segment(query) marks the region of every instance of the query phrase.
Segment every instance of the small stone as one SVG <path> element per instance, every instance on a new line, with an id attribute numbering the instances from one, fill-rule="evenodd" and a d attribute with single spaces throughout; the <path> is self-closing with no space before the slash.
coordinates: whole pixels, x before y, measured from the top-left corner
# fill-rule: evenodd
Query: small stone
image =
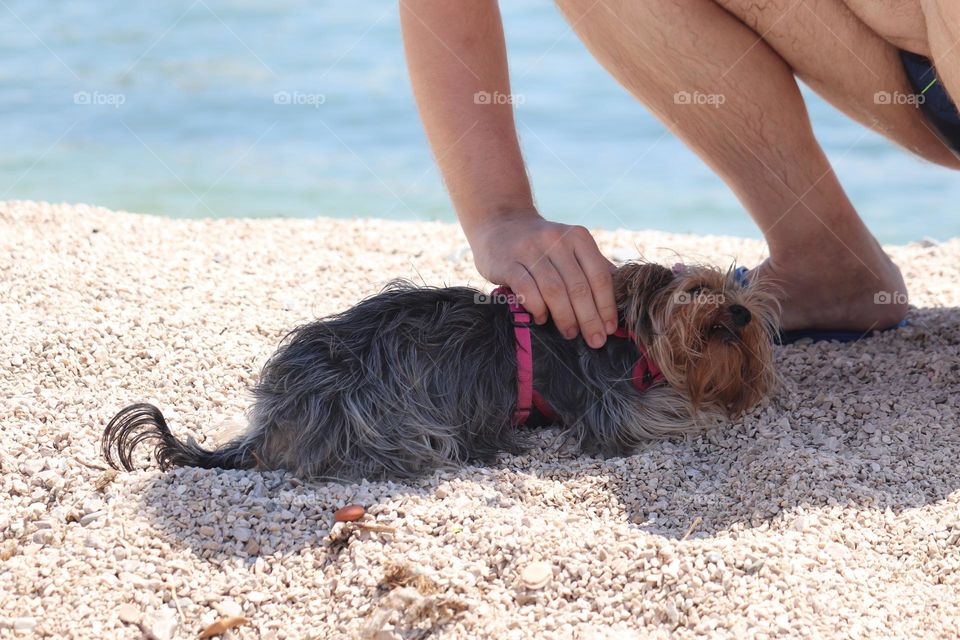
<path id="1" fill-rule="evenodd" d="M 142 617 L 140 609 L 132 603 L 122 603 L 117 609 L 118 618 L 123 622 L 127 624 L 138 624 Z"/>
<path id="2" fill-rule="evenodd" d="M 260 604 L 270 599 L 270 596 L 261 592 L 253 591 L 245 594 L 244 598 L 249 602 L 256 605 Z"/>
<path id="3" fill-rule="evenodd" d="M 175 610 L 166 609 L 159 612 L 144 622 L 145 631 L 148 636 L 152 636 L 156 640 L 171 640 L 178 625 Z"/>
<path id="4" fill-rule="evenodd" d="M 36 618 L 31 617 L 21 617 L 13 619 L 11 626 L 15 631 L 22 632 L 26 632 L 33 631 L 37 624 Z"/>
<path id="5" fill-rule="evenodd" d="M 222 617 L 228 618 L 239 617 L 243 615 L 243 607 L 236 601 L 231 599 L 227 599 L 213 606 Z"/>
<path id="6" fill-rule="evenodd" d="M 82 505 L 83 513 L 87 515 L 96 511 L 102 511 L 105 507 L 105 503 L 99 497 L 91 497 L 84 500 Z"/>
<path id="7" fill-rule="evenodd" d="M 100 510 L 89 513 L 80 518 L 79 523 L 81 526 L 85 527 L 107 515 L 107 512 L 104 510 Z"/>
<path id="8" fill-rule="evenodd" d="M 747 566 L 745 570 L 747 574 L 752 575 L 759 571 L 764 565 L 764 561 L 760 559 L 756 559 Z"/>
<path id="9" fill-rule="evenodd" d="M 521 572 L 520 577 L 522 585 L 529 589 L 540 589 L 546 586 L 552 578 L 552 565 L 547 562 L 533 562 L 526 565 Z"/>
<path id="10" fill-rule="evenodd" d="M 790 525 L 789 528 L 794 531 L 798 532 L 802 532 L 807 529 L 808 525 L 807 519 L 802 514 L 793 520 Z"/>
<path id="11" fill-rule="evenodd" d="M 46 545 L 50 545 L 56 542 L 56 537 L 53 531 L 49 529 L 45 529 L 37 531 L 33 535 L 33 541 L 37 544 Z"/>
<path id="12" fill-rule="evenodd" d="M 248 528 L 244 527 L 238 527 L 233 530 L 233 536 L 237 541 L 244 542 L 250 540 L 252 534 L 252 530 Z"/>
<path id="13" fill-rule="evenodd" d="M 32 476 L 42 471 L 45 466 L 45 459 L 32 459 L 24 462 L 20 465 L 20 469 L 23 474 L 27 476 Z"/>
<path id="14" fill-rule="evenodd" d="M 679 578 L 680 568 L 680 559 L 675 559 L 672 561 L 663 568 L 663 576 L 676 580 Z"/>

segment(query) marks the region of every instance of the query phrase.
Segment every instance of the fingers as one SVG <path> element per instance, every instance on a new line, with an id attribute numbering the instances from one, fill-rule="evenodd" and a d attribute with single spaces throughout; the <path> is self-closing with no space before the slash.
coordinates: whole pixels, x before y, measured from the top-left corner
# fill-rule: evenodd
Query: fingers
<path id="1" fill-rule="evenodd" d="M 567 295 L 575 317 L 574 321 L 579 327 L 580 333 L 591 347 L 598 348 L 604 344 L 607 334 L 601 317 L 596 306 L 590 283 L 573 252 L 564 252 L 551 259 L 563 280 Z"/>
<path id="2" fill-rule="evenodd" d="M 540 293 L 549 310 L 550 316 L 562 335 L 569 339 L 576 337 L 578 330 L 578 324 L 577 317 L 571 304 L 564 279 L 553 263 L 551 259 L 540 259 L 530 267 Z"/>
<path id="3" fill-rule="evenodd" d="M 507 275 L 507 281 L 510 287 L 517 295 L 521 304 L 533 317 L 536 324 L 544 324 L 549 316 L 549 309 L 542 296 L 533 275 L 521 263 L 514 263 Z"/>
<path id="4" fill-rule="evenodd" d="M 519 296 L 521 303 L 539 325 L 551 318 L 561 334 L 570 339 L 582 333 L 587 344 L 596 349 L 604 345 L 607 335 L 616 331 L 618 321 L 612 274 L 613 266 L 600 252 L 591 234 L 582 226 L 570 226 L 547 221 L 538 216 L 503 220 L 475 237 L 475 261 L 482 274 L 492 281 L 507 284 Z"/>
<path id="5" fill-rule="evenodd" d="M 589 243 L 585 242 L 575 249 L 575 254 L 579 264 L 589 284 L 595 306 L 598 312 L 606 334 L 612 334 L 616 329 L 619 321 L 613 285 L 613 266 L 600 252 L 591 238 Z"/>

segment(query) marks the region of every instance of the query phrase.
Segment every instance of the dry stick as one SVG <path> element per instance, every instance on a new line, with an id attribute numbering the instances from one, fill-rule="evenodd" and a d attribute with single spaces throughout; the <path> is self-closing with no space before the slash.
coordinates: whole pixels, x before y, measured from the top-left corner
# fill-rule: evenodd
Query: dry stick
<path id="1" fill-rule="evenodd" d="M 174 603 L 180 617 L 180 621 L 178 624 L 178 626 L 186 624 L 186 619 L 181 607 L 178 601 L 178 598 L 175 586 L 171 584 L 170 590 L 173 597 Z"/>
<path id="2" fill-rule="evenodd" d="M 82 465 L 92 469 L 103 471 L 109 471 L 110 469 L 101 465 L 93 463 L 87 462 L 80 458 L 76 458 L 76 461 Z"/>
<path id="3" fill-rule="evenodd" d="M 125 522 L 122 518 L 120 521 L 121 532 L 121 536 L 119 539 L 119 541 L 124 548 L 128 549 L 128 550 L 132 548 L 130 544 L 126 541 L 127 533 L 125 527 Z"/>
<path id="4" fill-rule="evenodd" d="M 688 528 L 684 534 L 680 539 L 681 542 L 686 540 L 693 532 L 696 528 L 702 521 L 702 519 L 700 516 L 696 516 L 693 520 Z"/>
<path id="5" fill-rule="evenodd" d="M 369 531 L 381 532 L 386 533 L 396 533 L 396 528 L 391 526 L 374 524 L 359 523 L 355 523 L 356 526 L 362 529 Z"/>

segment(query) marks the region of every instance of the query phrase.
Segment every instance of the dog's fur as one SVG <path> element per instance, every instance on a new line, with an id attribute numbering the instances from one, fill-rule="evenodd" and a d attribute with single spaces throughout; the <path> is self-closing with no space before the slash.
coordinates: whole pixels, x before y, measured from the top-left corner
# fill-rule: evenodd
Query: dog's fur
<path id="1" fill-rule="evenodd" d="M 247 469 L 286 469 L 306 478 L 341 480 L 389 476 L 408 477 L 470 461 L 491 462 L 499 451 L 518 453 L 528 447 L 528 431 L 510 424 L 517 400 L 516 338 L 507 307 L 468 287 L 431 288 L 396 282 L 345 312 L 295 329 L 266 364 L 255 388 L 247 433 L 211 451 L 173 437 L 159 409 L 147 404 L 130 405 L 113 418 L 103 434 L 103 451 L 109 463 L 133 469 L 132 451 L 142 440 L 157 439 L 155 456 L 162 470 L 174 465 Z M 642 394 L 631 385 L 630 376 L 639 352 L 631 340 L 611 337 L 602 349 L 590 349 L 581 339 L 565 340 L 552 323 L 531 326 L 535 386 L 555 410 L 568 438 L 584 451 L 611 455 L 628 453 L 649 439 L 693 432 L 750 409 L 767 395 L 777 380 L 772 366 L 771 336 L 776 329 L 778 307 L 772 295 L 756 282 L 742 287 L 729 273 L 706 267 L 686 267 L 679 272 L 651 263 L 626 263 L 613 278 L 621 322 L 641 341 L 666 378 Z"/>

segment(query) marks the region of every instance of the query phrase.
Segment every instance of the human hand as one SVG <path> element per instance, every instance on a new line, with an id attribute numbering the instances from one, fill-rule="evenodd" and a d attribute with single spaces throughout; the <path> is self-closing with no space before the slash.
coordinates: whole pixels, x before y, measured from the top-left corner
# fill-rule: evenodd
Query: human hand
<path id="1" fill-rule="evenodd" d="M 581 333 L 592 348 L 602 347 L 607 336 L 617 330 L 618 318 L 612 279 L 613 265 L 602 255 L 589 231 L 581 226 L 571 226 L 546 220 L 532 209 L 487 218 L 468 233 L 477 268 L 482 275 L 492 282 L 510 287 L 519 297 L 525 309 L 532 314 L 537 324 L 544 324 L 550 316 L 563 336 L 570 339 Z"/>

